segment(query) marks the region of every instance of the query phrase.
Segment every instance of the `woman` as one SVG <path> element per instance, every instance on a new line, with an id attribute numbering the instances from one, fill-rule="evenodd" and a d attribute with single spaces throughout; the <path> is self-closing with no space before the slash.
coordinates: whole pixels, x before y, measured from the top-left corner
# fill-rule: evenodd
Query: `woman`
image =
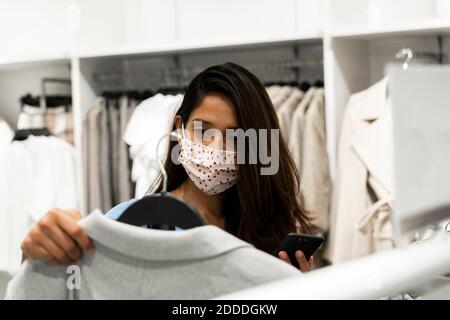
<path id="1" fill-rule="evenodd" d="M 299 176 L 284 140 L 272 141 L 272 136 L 268 134 L 268 149 L 273 144 L 278 144 L 278 171 L 271 175 L 261 175 L 261 170 L 264 166 L 261 161 L 240 163 L 232 162 L 227 171 L 217 177 L 209 176 L 205 166 L 203 173 L 187 150 L 197 148 L 203 151 L 222 154 L 235 153 L 233 141 L 222 141 L 227 129 L 258 130 L 279 129 L 276 113 L 263 85 L 254 75 L 242 67 L 231 63 L 208 68 L 195 77 L 186 91 L 183 102 L 174 120 L 173 130 L 181 132 L 184 138 L 171 142 L 165 168 L 168 175 L 168 189 L 172 194 L 193 206 L 203 216 L 207 223 L 215 225 L 271 254 L 287 234 L 294 232 L 310 233 L 308 218 L 296 196 L 299 185 Z M 94 249 L 92 242 L 76 222 L 81 217 L 77 211 L 50 210 L 30 232 L 21 246 L 25 257 L 40 258 L 52 263 L 72 264 L 78 260 L 83 252 L 89 252 Z M 300 250 L 295 256 L 303 272 L 312 270 L 313 260 L 308 261 Z M 110 218 L 117 218 L 132 201 L 116 207 L 107 214 Z M 175 147 L 179 142 L 181 146 L 180 164 L 175 164 L 171 156 Z M 249 150 L 255 146 L 245 139 L 245 160 L 250 159 Z M 208 170 L 213 169 L 211 176 L 223 163 L 210 163 Z M 211 135 L 207 137 L 203 133 L 209 129 L 213 129 L 222 135 Z M 292 263 L 285 252 L 280 252 L 280 258 L 287 262 Z M 200 123 L 200 130 L 195 127 Z M 229 179 L 221 182 L 220 178 Z M 157 189 L 161 190 L 161 184 Z"/>

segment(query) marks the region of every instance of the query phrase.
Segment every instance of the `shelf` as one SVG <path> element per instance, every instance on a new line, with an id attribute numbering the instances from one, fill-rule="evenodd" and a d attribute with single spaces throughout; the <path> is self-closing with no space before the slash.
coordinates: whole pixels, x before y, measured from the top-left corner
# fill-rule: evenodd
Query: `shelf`
<path id="1" fill-rule="evenodd" d="M 0 71 L 19 69 L 24 67 L 37 66 L 58 64 L 62 64 L 66 63 L 70 61 L 70 55 L 65 52 L 57 52 L 59 53 L 38 55 L 34 54 L 33 56 L 23 56 L 12 58 L 0 59 Z"/>
<path id="2" fill-rule="evenodd" d="M 329 33 L 332 39 L 347 39 L 366 40 L 383 38 L 412 35 L 420 35 L 450 33 L 450 19 L 432 19 L 430 20 L 422 21 L 412 24 L 393 25 L 388 27 L 376 28 L 370 28 L 365 26 L 359 27 L 357 26 L 341 28 Z"/>
<path id="3" fill-rule="evenodd" d="M 150 46 L 118 46 L 105 49 L 78 52 L 76 56 L 82 59 L 100 58 L 107 57 L 128 57 L 144 55 L 155 55 L 168 54 L 183 53 L 233 49 L 238 48 L 288 44 L 307 42 L 311 42 L 322 41 L 322 37 L 318 31 L 314 34 L 294 35 L 281 37 L 242 39 L 231 39 L 227 41 L 205 41 L 185 42 L 181 41 L 166 43 L 155 44 Z"/>

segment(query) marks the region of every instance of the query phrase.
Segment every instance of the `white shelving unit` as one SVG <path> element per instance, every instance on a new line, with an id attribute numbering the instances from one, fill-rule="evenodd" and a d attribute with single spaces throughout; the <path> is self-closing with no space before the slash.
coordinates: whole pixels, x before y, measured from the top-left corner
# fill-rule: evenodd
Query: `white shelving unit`
<path id="1" fill-rule="evenodd" d="M 325 63 L 324 67 L 326 76 L 327 112 L 328 138 L 330 155 L 332 159 L 331 166 L 336 164 L 335 157 L 343 113 L 347 104 L 350 95 L 365 89 L 379 81 L 384 77 L 385 66 L 391 63 L 400 63 L 395 59 L 395 55 L 402 47 L 409 47 L 415 50 L 435 53 L 439 52 L 438 36 L 442 36 L 442 52 L 450 58 L 450 21 L 434 20 L 418 23 L 420 24 L 394 26 L 375 30 L 367 28 L 352 30 L 345 28 L 330 31 L 326 33 L 324 49 Z"/>
<path id="2" fill-rule="evenodd" d="M 433 19 L 412 24 L 405 24 L 374 29 L 366 27 L 332 27 L 327 5 L 321 4 L 324 14 L 318 14 L 318 8 L 307 1 L 283 0 L 284 8 L 279 8 L 280 4 L 274 0 L 250 1 L 258 9 L 251 23 L 262 23 L 263 18 L 272 15 L 276 22 L 271 21 L 268 28 L 258 29 L 257 24 L 251 28 L 246 25 L 242 10 L 233 20 L 233 13 L 240 6 L 240 2 L 233 0 L 224 15 L 232 19 L 236 25 L 227 30 L 222 22 L 211 20 L 208 27 L 193 23 L 198 8 L 207 8 L 211 2 L 204 0 L 193 1 L 190 9 L 184 2 L 173 0 L 163 4 L 158 0 L 150 0 L 155 5 L 161 5 L 161 14 L 173 13 L 165 23 L 166 29 L 164 36 L 150 33 L 144 39 L 143 45 L 135 41 L 110 41 L 111 45 L 89 49 L 70 49 L 64 48 L 53 53 L 40 56 L 35 54 L 18 58 L 0 57 L 0 115 L 14 126 L 17 119 L 19 97 L 26 93 L 39 94 L 40 78 L 45 77 L 62 77 L 72 79 L 75 145 L 78 159 L 82 165 L 82 134 L 84 116 L 102 90 L 95 79 L 95 74 L 109 71 L 122 72 L 144 67 L 151 71 L 152 66 L 173 66 L 173 56 L 178 56 L 178 63 L 182 65 L 201 63 L 211 64 L 232 61 L 244 64 L 249 61 L 261 63 L 292 58 L 292 48 L 296 47 L 300 57 L 323 59 L 323 68 L 319 71 L 326 84 L 326 111 L 328 148 L 330 157 L 331 175 L 335 177 L 337 145 L 343 113 L 350 95 L 368 87 L 382 78 L 385 64 L 395 61 L 394 55 L 402 47 L 409 46 L 415 49 L 437 52 L 437 35 L 443 35 L 443 52 L 450 55 L 450 20 Z M 120 23 L 126 26 L 126 32 L 132 33 L 140 26 L 126 24 L 139 12 L 125 12 L 129 17 Z M 301 75 L 312 82 L 317 75 L 317 71 L 304 70 Z M 242 32 L 236 37 L 238 28 L 249 32 Z M 301 10 L 309 3 L 309 11 Z M 211 33 L 202 35 L 208 28 Z M 83 171 L 80 166 L 80 179 Z M 169 28 L 169 24 L 176 24 Z M 120 7 L 118 0 L 116 6 Z"/>
<path id="3" fill-rule="evenodd" d="M 19 98 L 25 94 L 29 93 L 37 95 L 41 93 L 41 79 L 46 77 L 70 79 L 71 75 L 71 66 L 70 59 L 60 56 L 55 57 L 46 57 L 42 59 L 18 60 L 0 63 L 0 115 L 14 127 L 16 125 L 19 112 Z M 69 87 L 65 86 L 54 85 L 48 89 L 52 92 L 65 93 L 70 93 Z"/>
<path id="4" fill-rule="evenodd" d="M 316 59 L 323 59 L 323 45 L 322 38 L 317 35 L 295 36 L 285 37 L 273 37 L 233 40 L 235 41 L 212 41 L 204 42 L 194 41 L 160 44 L 156 44 L 150 47 L 121 47 L 89 52 L 78 52 L 72 59 L 72 73 L 75 121 L 79 122 L 75 126 L 75 138 L 79 159 L 82 159 L 82 122 L 87 111 L 94 105 L 95 99 L 104 89 L 97 81 L 97 75 L 107 72 L 132 74 L 135 72 L 144 70 L 150 74 L 154 68 L 159 69 L 163 67 L 210 65 L 231 61 L 242 64 L 262 64 L 276 61 L 291 60 L 295 58 Z M 323 79 L 323 67 L 319 66 L 302 71 L 299 77 L 310 80 Z M 136 84 L 137 81 L 132 79 L 133 85 L 138 85 L 138 89 L 148 88 L 145 83 Z M 128 88 L 124 86 L 122 89 L 135 89 L 135 87 Z M 262 74 L 259 78 L 265 78 Z"/>

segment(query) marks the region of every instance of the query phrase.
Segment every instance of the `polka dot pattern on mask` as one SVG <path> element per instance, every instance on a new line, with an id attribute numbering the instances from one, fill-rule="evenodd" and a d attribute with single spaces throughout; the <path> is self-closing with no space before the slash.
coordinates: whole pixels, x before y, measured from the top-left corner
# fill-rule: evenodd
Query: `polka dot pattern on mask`
<path id="1" fill-rule="evenodd" d="M 182 164 L 190 178 L 198 188 L 208 195 L 213 195 L 221 193 L 233 186 L 236 182 L 236 152 L 216 149 L 192 142 L 185 138 L 180 141 L 181 149 L 178 160 Z"/>

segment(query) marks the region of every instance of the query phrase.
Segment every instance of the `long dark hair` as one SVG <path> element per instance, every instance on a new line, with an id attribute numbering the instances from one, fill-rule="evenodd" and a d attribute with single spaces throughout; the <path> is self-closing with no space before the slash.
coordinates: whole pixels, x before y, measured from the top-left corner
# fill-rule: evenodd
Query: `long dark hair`
<path id="1" fill-rule="evenodd" d="M 310 233 L 309 219 L 297 196 L 300 183 L 299 175 L 285 141 L 280 136 L 279 143 L 279 171 L 273 175 L 260 175 L 260 169 L 264 166 L 260 163 L 238 165 L 237 184 L 225 192 L 224 211 L 225 230 L 230 233 L 266 252 L 272 253 L 285 236 L 290 233 L 300 231 L 304 233 Z M 177 113 L 185 126 L 194 108 L 199 106 L 204 97 L 209 94 L 220 94 L 228 98 L 235 109 L 239 128 L 245 131 L 249 129 L 279 129 L 279 122 L 273 105 L 263 85 L 256 76 L 244 68 L 234 63 L 228 63 L 209 67 L 194 78 L 188 87 L 180 108 Z M 168 177 L 167 190 L 172 191 L 178 188 L 188 177 L 183 166 L 174 164 L 170 156 L 177 142 L 171 141 L 165 166 Z M 156 192 L 161 191 L 162 187 L 161 180 L 157 180 Z M 268 149 L 272 142 L 269 134 Z M 246 145 L 246 153 L 251 149 Z M 176 130 L 174 122 L 172 130 Z"/>

